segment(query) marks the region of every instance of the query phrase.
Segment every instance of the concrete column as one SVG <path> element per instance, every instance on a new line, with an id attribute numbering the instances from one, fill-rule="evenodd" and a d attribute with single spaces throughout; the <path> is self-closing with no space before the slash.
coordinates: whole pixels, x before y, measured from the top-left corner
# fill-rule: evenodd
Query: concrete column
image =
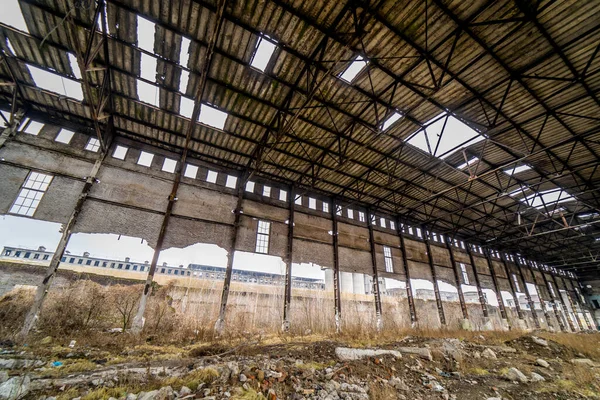
<path id="1" fill-rule="evenodd" d="M 487 306 L 483 292 L 480 284 L 479 277 L 470 245 L 467 242 L 465 247 L 468 254 L 473 271 L 475 279 L 475 283 L 477 288 L 479 298 L 484 318 L 487 319 L 489 318 L 489 314 Z M 487 323 L 490 321 L 486 321 L 486 325 Z"/>
<path id="2" fill-rule="evenodd" d="M 563 315 L 567 322 L 569 326 L 571 331 L 574 332 L 576 331 L 572 321 L 569 317 L 568 312 L 568 308 L 561 294 L 557 279 L 555 275 L 555 274 L 552 273 L 550 274 L 552 278 L 557 291 L 556 294 L 562 305 L 563 311 Z"/>
<path id="3" fill-rule="evenodd" d="M 58 244 L 47 269 L 43 280 L 37 287 L 33 303 L 27 315 L 23 326 L 18 336 L 19 340 L 23 341 L 37 322 L 43 303 L 48 292 L 53 279 L 59 266 L 60 261 L 63 256 L 71 236 L 73 228 L 89 194 L 93 186 L 96 181 L 96 177 L 100 168 L 108 153 L 107 151 L 100 151 L 92 169 L 87 177 L 83 188 L 72 213 L 67 222 L 62 228 L 62 234 Z M 112 129 L 112 119 L 110 121 L 107 129 Z"/>
<path id="4" fill-rule="evenodd" d="M 460 278 L 460 274 L 457 263 L 456 263 L 452 247 L 452 240 L 449 236 L 445 236 L 446 247 L 449 253 L 450 260 L 452 265 L 457 289 L 462 312 L 464 321 L 463 322 L 463 326 L 470 329 L 470 324 L 468 321 L 468 310 L 465 301 Z"/>
<path id="5" fill-rule="evenodd" d="M 586 329 L 590 329 L 590 327 L 585 314 L 585 310 L 580 298 L 576 289 L 575 281 L 571 278 L 569 278 L 570 283 L 573 290 L 573 294 L 575 299 L 575 303 L 583 315 L 583 320 L 579 315 L 579 313 L 576 314 L 578 319 L 580 319 L 581 324 L 582 328 L 585 324 L 586 328 Z"/>
<path id="6" fill-rule="evenodd" d="M 515 301 L 515 306 L 517 313 L 519 319 L 524 321 L 524 316 L 521 309 L 518 298 L 517 293 L 514 282 L 513 281 L 512 274 L 509 269 L 507 263 L 507 262 L 504 257 L 503 258 L 501 254 L 501 260 L 502 260 L 506 275 L 510 285 L 511 291 L 513 298 Z"/>
<path id="7" fill-rule="evenodd" d="M 446 321 L 444 312 L 443 308 L 443 304 L 440 293 L 434 264 L 429 239 L 429 233 L 423 225 L 422 228 L 423 236 L 427 251 L 428 259 L 432 276 L 433 283 L 435 296 L 439 315 L 440 321 L 442 325 L 446 325 Z"/>
<path id="8" fill-rule="evenodd" d="M 520 263 L 519 259 L 517 255 L 513 255 L 515 264 L 519 272 L 519 274 L 523 282 L 524 287 L 524 291 L 532 313 L 532 315 L 536 329 L 539 329 L 540 327 L 539 319 L 535 310 L 535 306 L 530 294 Z"/>
<path id="9" fill-rule="evenodd" d="M 551 321 L 546 305 L 544 298 L 543 300 L 542 291 L 540 290 L 540 286 L 538 283 L 532 266 L 530 261 L 529 260 L 525 260 L 525 264 L 530 272 L 532 277 L 533 283 L 535 285 L 536 289 L 538 292 L 538 296 L 542 310 L 547 322 L 548 327 L 550 327 L 550 321 Z M 556 329 L 556 326 L 551 328 Z"/>
<path id="10" fill-rule="evenodd" d="M 294 226 L 294 220 L 295 190 L 293 184 L 290 188 L 289 203 L 288 235 L 286 258 L 285 260 L 286 268 L 284 296 L 283 319 L 282 327 L 282 331 L 286 332 L 289 331 L 290 325 L 290 311 L 291 297 L 292 275 L 293 244 Z"/>
<path id="11" fill-rule="evenodd" d="M 579 329 L 579 330 L 583 330 L 583 326 L 580 320 L 572 298 L 567 284 L 565 280 L 562 276 L 561 278 L 562 282 L 565 289 L 565 293 L 569 303 L 569 305 L 573 314 L 573 317 Z M 568 314 L 568 310 L 567 308 L 567 312 Z"/>
<path id="12" fill-rule="evenodd" d="M 219 314 L 218 318 L 215 324 L 214 329 L 217 334 L 221 334 L 224 329 L 227 305 L 231 282 L 235 250 L 237 246 L 238 229 L 240 224 L 241 214 L 243 214 L 243 200 L 244 186 L 247 178 L 245 177 L 239 177 L 237 181 L 237 200 L 235 212 L 234 226 L 233 226 L 230 240 L 231 246 L 228 252 L 226 270 L 221 299 Z"/>
<path id="13" fill-rule="evenodd" d="M 337 213 L 337 206 L 335 198 L 332 198 L 331 206 L 332 228 L 333 253 L 334 261 L 334 271 L 333 275 L 335 318 L 335 322 L 336 332 L 341 332 L 341 305 L 340 282 L 339 248 L 338 243 L 338 228 L 336 211 Z"/>
<path id="14" fill-rule="evenodd" d="M 493 283 L 495 290 L 498 303 L 502 319 L 508 323 L 507 315 L 506 312 L 503 300 L 498 282 L 498 280 L 494 266 L 491 259 L 490 250 L 486 248 L 484 251 L 486 260 L 491 274 Z"/>
<path id="15" fill-rule="evenodd" d="M 396 220 L 397 232 L 400 239 L 400 243 L 403 265 L 406 278 L 406 289 L 410 315 L 411 320 L 411 324 L 414 326 L 417 322 L 417 315 L 413 297 L 411 281 L 410 276 L 410 270 L 408 264 L 404 239 L 404 235 L 402 229 L 402 225 L 398 219 Z"/>
<path id="16" fill-rule="evenodd" d="M 382 315 L 382 310 L 380 293 L 378 273 L 377 267 L 376 252 L 374 236 L 373 229 L 373 222 L 372 220 L 373 216 L 369 210 L 367 211 L 368 219 L 367 217 L 369 232 L 370 251 L 371 255 L 373 280 L 373 289 L 375 305 L 376 315 L 376 327 L 377 331 L 381 330 L 383 326 Z"/>
<path id="17" fill-rule="evenodd" d="M 550 282 L 547 279 L 545 274 L 543 270 L 540 269 L 546 288 L 549 292 L 552 299 L 552 306 L 555 316 L 560 328 L 564 333 L 565 329 L 566 331 L 564 323 L 558 309 L 556 302 L 556 298 L 554 294 L 553 293 L 554 288 L 553 287 L 550 291 L 551 286 Z"/>
<path id="18" fill-rule="evenodd" d="M 581 297 L 577 296 L 578 300 L 580 304 L 580 307 L 582 310 L 583 315 L 587 325 L 590 330 L 595 330 L 596 328 L 595 324 L 591 321 L 590 320 L 587 313 L 586 312 L 587 308 L 581 300 Z M 581 288 L 581 285 L 580 285 L 578 280 L 574 279 L 572 279 L 573 286 L 578 288 L 580 292 Z M 577 290 L 576 293 L 578 295 Z"/>

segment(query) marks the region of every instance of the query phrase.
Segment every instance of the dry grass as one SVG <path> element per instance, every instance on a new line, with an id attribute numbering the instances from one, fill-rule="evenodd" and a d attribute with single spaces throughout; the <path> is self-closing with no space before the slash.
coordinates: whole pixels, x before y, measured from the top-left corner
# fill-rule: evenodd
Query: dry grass
<path id="1" fill-rule="evenodd" d="M 266 400 L 265 396 L 261 393 L 257 392 L 253 389 L 251 389 L 251 388 L 247 390 L 239 388 L 235 390 L 235 392 L 231 398 L 233 400 Z"/>
<path id="2" fill-rule="evenodd" d="M 575 353 L 581 353 L 590 358 L 600 359 L 600 333 L 586 334 L 580 334 L 576 335 L 572 334 L 541 332 L 537 335 L 545 339 L 553 341 L 572 350 Z"/>
<path id="3" fill-rule="evenodd" d="M 372 383 L 369 387 L 369 398 L 372 400 L 394 400 L 398 399 L 398 394 L 397 390 L 392 387 L 388 385 L 383 385 L 379 383 Z"/>
<path id="4" fill-rule="evenodd" d="M 168 378 L 162 381 L 161 384 L 163 386 L 171 386 L 173 389 L 178 390 L 183 386 L 189 387 L 192 391 L 196 391 L 197 389 L 202 383 L 209 384 L 215 381 L 219 376 L 218 371 L 213 368 L 203 368 L 197 369 L 182 377 L 178 377 Z"/>
<path id="5" fill-rule="evenodd" d="M 63 366 L 54 368 L 49 370 L 45 371 L 45 375 L 52 377 L 59 377 L 68 375 L 74 373 L 82 372 L 91 371 L 97 368 L 96 364 L 88 360 L 66 360 Z"/>

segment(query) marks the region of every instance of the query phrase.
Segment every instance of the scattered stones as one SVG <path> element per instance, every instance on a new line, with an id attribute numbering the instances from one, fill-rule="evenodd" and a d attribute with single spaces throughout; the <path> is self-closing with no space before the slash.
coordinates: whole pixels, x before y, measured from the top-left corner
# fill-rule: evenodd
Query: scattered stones
<path id="1" fill-rule="evenodd" d="M 570 360 L 571 364 L 576 365 L 583 365 L 593 367 L 595 366 L 595 363 L 591 360 L 587 358 L 576 358 Z"/>
<path id="2" fill-rule="evenodd" d="M 534 372 L 532 372 L 531 375 L 531 381 L 534 382 L 544 382 L 545 380 L 545 378 L 539 374 Z"/>
<path id="3" fill-rule="evenodd" d="M 548 342 L 545 340 L 541 338 L 535 336 L 531 336 L 532 341 L 537 344 L 544 347 L 548 347 Z"/>
<path id="4" fill-rule="evenodd" d="M 430 350 L 426 348 L 408 347 L 400 347 L 396 349 L 401 353 L 416 355 L 420 357 L 429 361 L 432 361 L 433 359 L 432 355 Z"/>
<path id="5" fill-rule="evenodd" d="M 549 368 L 549 363 L 543 359 L 538 359 L 535 361 L 535 365 L 545 368 Z"/>
<path id="6" fill-rule="evenodd" d="M 242 373 L 242 374 L 239 375 L 239 381 L 242 382 L 242 383 L 247 381 L 248 379 L 246 375 Z"/>
<path id="7" fill-rule="evenodd" d="M 345 361 L 356 360 L 362 359 L 368 357 L 372 357 L 386 355 L 391 355 L 397 358 L 403 358 L 400 352 L 395 350 L 367 349 L 358 349 L 352 348 L 336 347 L 335 352 L 336 356 L 341 360 Z"/>
<path id="8" fill-rule="evenodd" d="M 398 390 L 405 391 L 409 391 L 410 389 L 408 385 L 401 379 L 397 377 L 392 377 L 388 382 L 391 386 Z"/>
<path id="9" fill-rule="evenodd" d="M 481 355 L 483 358 L 492 359 L 497 359 L 497 357 L 494 351 L 489 348 L 486 348 L 481 354 Z"/>
<path id="10" fill-rule="evenodd" d="M 9 378 L 8 373 L 5 371 L 0 371 L 0 384 L 6 382 Z"/>
<path id="11" fill-rule="evenodd" d="M 505 378 L 511 381 L 517 381 L 522 383 L 526 383 L 528 382 L 528 378 L 519 370 L 516 368 L 512 367 L 506 372 L 505 377 Z"/>
<path id="12" fill-rule="evenodd" d="M 30 377 L 26 375 L 22 377 L 14 377 L 6 381 L 0 385 L 0 400 L 15 400 L 20 399 L 24 397 L 29 393 L 30 387 Z"/>

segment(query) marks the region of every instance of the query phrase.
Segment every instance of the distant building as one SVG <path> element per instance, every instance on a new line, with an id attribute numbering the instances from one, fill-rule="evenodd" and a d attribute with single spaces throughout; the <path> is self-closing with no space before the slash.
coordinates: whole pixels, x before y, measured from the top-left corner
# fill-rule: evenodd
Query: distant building
<path id="1" fill-rule="evenodd" d="M 142 262 L 136 262 L 127 257 L 123 260 L 109 259 L 94 257 L 88 252 L 84 252 L 83 255 L 65 254 L 61 259 L 61 264 L 82 267 L 95 267 L 108 269 L 123 270 L 131 272 L 145 273 L 149 271 L 150 265 L 148 261 Z M 164 264 L 156 266 L 156 274 L 170 275 L 174 277 L 190 277 L 199 279 L 224 280 L 226 268 L 222 267 L 193 264 L 189 264 L 186 268 L 182 265 L 175 267 Z M 232 274 L 232 281 L 265 285 L 285 285 L 285 275 L 273 273 L 233 269 Z M 46 251 L 45 247 L 40 247 L 36 250 L 5 246 L 2 251 L 0 258 L 7 260 L 38 261 L 48 264 L 54 253 Z M 292 287 L 321 290 L 325 290 L 325 281 L 320 279 L 297 277 L 292 276 Z"/>

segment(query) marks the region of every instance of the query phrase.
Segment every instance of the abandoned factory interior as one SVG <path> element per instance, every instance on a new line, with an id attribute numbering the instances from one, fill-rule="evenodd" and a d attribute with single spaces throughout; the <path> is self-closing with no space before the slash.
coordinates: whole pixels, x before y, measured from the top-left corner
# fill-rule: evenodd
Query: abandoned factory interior
<path id="1" fill-rule="evenodd" d="M 193 398 L 342 399 L 427 399 L 600 398 L 600 179 L 600 2 L 593 0 L 4 0 L 0 6 L 0 310 L 0 346 L 14 358 L 0 361 L 0 398 L 155 399 Z M 145 355 L 143 378 L 110 380 L 110 372 L 120 368 L 135 376 L 132 357 Z M 60 381 L 69 371 L 82 381 Z M 99 349 L 119 357 L 90 355 Z M 468 359 L 485 364 L 465 368 Z"/>

